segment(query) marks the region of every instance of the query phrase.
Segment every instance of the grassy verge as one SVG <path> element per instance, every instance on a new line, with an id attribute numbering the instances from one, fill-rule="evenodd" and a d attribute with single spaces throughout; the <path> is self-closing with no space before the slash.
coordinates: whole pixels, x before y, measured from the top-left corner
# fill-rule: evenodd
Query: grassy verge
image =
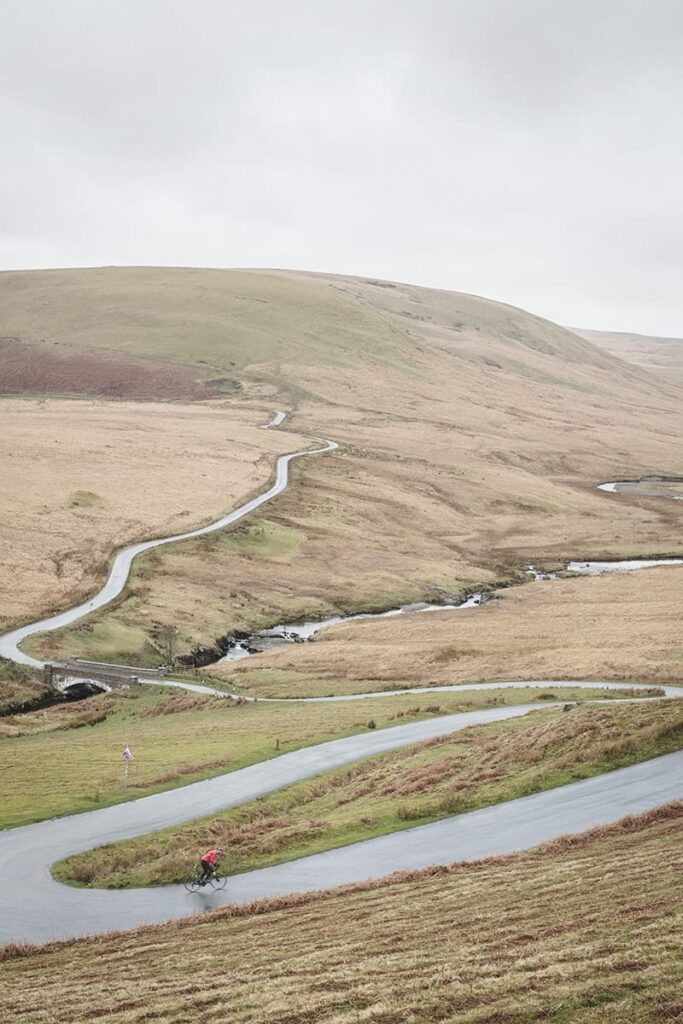
<path id="1" fill-rule="evenodd" d="M 46 686 L 36 671 L 0 658 L 0 716 L 20 711 L 25 707 L 32 705 L 50 696 L 52 691 Z"/>
<path id="2" fill-rule="evenodd" d="M 332 771 L 207 819 L 121 843 L 105 846 L 65 860 L 55 870 L 55 876 L 70 883 L 123 887 L 178 882 L 186 878 L 202 847 L 221 845 L 229 852 L 223 866 L 230 872 L 238 872 L 304 856 L 558 786 L 678 749 L 683 745 L 683 700 L 655 704 L 589 705 L 564 713 L 560 708 L 545 709 L 522 718 L 474 727 Z"/>
<path id="3" fill-rule="evenodd" d="M 303 746 L 366 730 L 370 721 L 378 728 L 433 715 L 543 699 L 542 690 L 507 690 L 486 693 L 410 695 L 333 704 L 301 704 L 235 703 L 229 700 L 143 687 L 3 719 L 0 743 L 0 769 L 3 781 L 0 827 L 12 827 L 52 817 L 122 802 L 245 766 Z M 130 766 L 128 789 L 124 789 L 120 752 L 128 744 L 136 757 Z"/>
<path id="4" fill-rule="evenodd" d="M 128 933 L 104 936 L 41 947 L 8 947 L 0 964 L 4 1023 L 82 1024 L 105 1016 L 113 1024 L 133 1024 L 152 1019 L 159 1024 L 186 1022 L 258 1024 L 266 1020 L 280 1024 L 348 1024 L 360 1021 L 394 1024 L 446 1021 L 455 1024 L 672 1024 L 681 1020 L 683 973 L 683 904 L 679 896 L 683 859 L 683 805 L 676 804 L 579 837 L 556 841 L 535 851 L 482 862 L 428 870 L 333 892 L 273 900 Z"/>

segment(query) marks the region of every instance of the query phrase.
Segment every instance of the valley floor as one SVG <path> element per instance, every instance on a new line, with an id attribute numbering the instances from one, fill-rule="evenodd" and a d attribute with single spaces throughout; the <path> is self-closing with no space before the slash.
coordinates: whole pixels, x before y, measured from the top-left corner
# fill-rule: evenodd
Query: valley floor
<path id="1" fill-rule="evenodd" d="M 683 565 L 618 574 L 530 583 L 497 591 L 493 599 L 480 607 L 342 624 L 318 633 L 312 643 L 288 646 L 241 661 L 216 663 L 203 670 L 208 682 L 222 684 L 256 696 L 306 696 L 377 691 L 399 687 L 513 679 L 592 679 L 663 682 L 683 681 L 683 650 L 675 624 L 683 620 Z"/>
<path id="2" fill-rule="evenodd" d="M 304 448 L 313 434 L 341 442 L 335 454 L 296 466 L 289 491 L 238 527 L 140 557 L 121 599 L 68 630 L 33 638 L 26 650 L 53 660 L 67 653 L 130 664 L 160 664 L 159 630 L 177 627 L 179 655 L 210 647 L 229 632 L 314 615 L 388 607 L 501 582 L 520 583 L 526 562 L 555 567 L 567 559 L 680 554 L 680 503 L 655 494 L 598 492 L 598 481 L 680 474 L 681 392 L 537 317 L 481 298 L 371 280 L 279 272 L 106 269 L 1 276 L 4 322 L 15 358 L 44 371 L 41 388 L 56 387 L 55 368 L 81 367 L 85 400 L 3 398 L 4 514 L 0 622 L 25 620 L 91 592 L 118 544 L 206 522 L 267 484 L 277 453 Z M 681 1024 L 683 805 L 676 804 L 526 853 L 221 911 L 161 926 L 41 947 L 14 945 L 0 952 L 1 1024 L 79 1024 L 104 1018 L 116 1024 L 438 1024 Z M 201 678 L 260 697 L 341 694 L 481 680 L 544 678 L 682 681 L 683 664 L 676 624 L 683 613 L 683 569 L 659 569 L 624 577 L 557 581 L 509 588 L 479 609 L 345 625 L 304 644 L 234 665 L 212 665 Z M 258 762 L 316 742 L 422 719 L 437 736 L 436 715 L 531 699 L 524 691 L 387 696 L 337 704 L 279 705 L 137 691 L 0 718 L 4 828 L 117 803 Z M 223 827 L 243 828 L 248 837 L 234 870 L 302 853 L 313 832 L 326 841 L 404 828 L 405 822 L 455 813 L 467 798 L 477 805 L 681 747 L 680 701 L 539 713 L 537 721 L 483 734 L 464 758 L 455 739 L 364 763 L 208 822 L 194 823 L 160 838 L 165 853 L 188 855 Z M 204 399 L 163 404 L 101 400 L 100 356 L 121 365 L 131 355 L 170 369 L 158 394 Z M 50 882 L 75 922 L 70 933 L 107 926 L 99 901 L 127 898 L 138 913 L 142 893 L 74 892 Z M 38 923 L 46 923 L 42 890 L 54 846 L 48 836 L 26 893 L 5 876 L 6 900 L 20 920 L 30 894 Z M 116 884 L 125 884 L 132 851 L 151 881 L 164 881 L 179 864 L 157 864 L 145 840 L 125 850 Z M 258 431 L 264 405 L 290 411 L 285 431 Z M 146 807 L 129 805 L 104 811 L 118 826 L 128 811 L 150 827 Z M 9 703 L 31 688 L 4 667 Z M 92 858 L 90 882 L 104 879 L 111 849 Z M 453 860 L 464 829 L 454 817 L 444 860 Z M 119 752 L 127 744 L 136 752 L 124 790 Z M 15 864 L 26 863 L 24 834 L 4 833 L 17 846 Z M 669 800 L 678 779 L 659 763 L 668 790 L 650 799 Z M 530 845 L 528 824 L 512 805 L 507 812 Z M 84 818 L 36 826 L 78 832 Z M 156 920 L 168 917 L 168 891 L 154 889 L 163 906 Z M 613 817 L 625 813 L 617 782 Z M 197 814 L 196 791 L 188 792 L 188 814 Z M 178 812 L 178 792 L 164 798 Z"/>

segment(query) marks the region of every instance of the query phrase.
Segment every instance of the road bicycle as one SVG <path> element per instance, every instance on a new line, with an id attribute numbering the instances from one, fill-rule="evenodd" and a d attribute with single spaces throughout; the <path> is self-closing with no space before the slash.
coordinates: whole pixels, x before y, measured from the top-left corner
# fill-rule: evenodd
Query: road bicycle
<path id="1" fill-rule="evenodd" d="M 199 871 L 197 874 L 190 879 L 184 882 L 184 887 L 188 893 L 196 893 L 203 890 L 218 891 L 225 889 L 227 882 L 227 876 L 213 873 L 204 879 Z"/>

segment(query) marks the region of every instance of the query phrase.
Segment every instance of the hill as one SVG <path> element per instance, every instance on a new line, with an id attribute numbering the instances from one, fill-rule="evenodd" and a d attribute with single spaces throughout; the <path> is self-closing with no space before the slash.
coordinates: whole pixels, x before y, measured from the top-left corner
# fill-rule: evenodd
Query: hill
<path id="1" fill-rule="evenodd" d="M 632 333 L 598 331 L 573 328 L 574 332 L 609 353 L 656 375 L 662 379 L 679 385 L 683 383 L 683 338 L 649 336 Z"/>
<path id="2" fill-rule="evenodd" d="M 0 337 L 13 340 L 13 347 L 30 345 L 33 364 L 80 352 L 91 358 L 116 355 L 122 375 L 126 360 L 132 360 L 140 373 L 139 359 L 192 368 L 201 382 L 214 381 L 218 371 L 240 380 L 245 370 L 289 364 L 353 366 L 360 363 L 418 369 L 424 363 L 423 345 L 476 363 L 498 356 L 511 366 L 518 365 L 519 355 L 542 372 L 543 356 L 558 356 L 569 362 L 598 366 L 612 366 L 610 359 L 563 328 L 514 308 L 472 296 L 366 279 L 294 272 L 165 268 L 101 268 L 0 273 Z M 120 383 L 133 388 L 134 373 Z M 14 383 L 0 379 L 0 388 Z M 40 385 L 50 391 L 48 378 Z M 82 387 L 95 387 L 87 378 Z"/>
<path id="3" fill-rule="evenodd" d="M 208 406 L 238 410 L 244 404 L 289 410 L 288 426 L 303 434 L 332 437 L 343 445 L 339 453 L 296 467 L 291 490 L 242 527 L 209 541 L 161 550 L 140 563 L 129 597 L 63 642 L 53 635 L 37 647 L 52 655 L 66 649 L 108 658 L 159 659 L 149 632 L 164 622 L 182 623 L 182 649 L 211 645 L 219 635 L 308 613 L 386 606 L 435 593 L 434 586 L 454 590 L 508 576 L 526 561 L 678 551 L 680 530 L 675 508 L 653 498 L 617 498 L 594 490 L 600 480 L 682 472 L 676 443 L 683 425 L 680 392 L 556 325 L 518 309 L 478 297 L 367 279 L 281 271 L 237 271 L 132 268 L 0 274 L 0 333 L 26 347 L 39 362 L 46 349 L 173 368 L 198 388 L 224 388 L 221 398 L 208 398 Z M 180 509 L 192 512 L 192 486 L 180 468 L 176 492 Z M 72 490 L 92 490 L 85 481 Z"/>

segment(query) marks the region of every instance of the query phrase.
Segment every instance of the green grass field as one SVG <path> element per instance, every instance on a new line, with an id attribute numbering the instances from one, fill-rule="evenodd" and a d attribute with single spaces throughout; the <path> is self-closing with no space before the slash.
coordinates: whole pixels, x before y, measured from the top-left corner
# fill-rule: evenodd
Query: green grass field
<path id="1" fill-rule="evenodd" d="M 333 848 L 551 788 L 679 749 L 683 746 L 683 699 L 670 702 L 587 705 L 565 712 L 561 708 L 543 709 L 518 719 L 479 726 L 366 760 L 306 781 L 207 819 L 81 854 L 61 863 L 54 872 L 61 881 L 118 887 L 133 887 L 184 881 L 202 849 L 220 844 L 227 852 L 221 867 L 229 873 L 253 869 Z"/>
<path id="2" fill-rule="evenodd" d="M 268 272 L 195 268 L 126 268 L 5 272 L 0 275 L 0 333 L 27 341 L 47 340 L 72 347 L 110 350 L 158 361 L 195 365 L 206 380 L 220 379 L 222 373 L 234 374 L 249 365 L 305 362 L 320 365 L 346 365 L 357 362 L 359 350 L 369 361 L 409 367 L 408 352 L 412 345 L 397 335 L 372 308 L 313 275 L 286 276 Z"/>
<path id="3" fill-rule="evenodd" d="M 542 699 L 542 690 L 511 690 L 381 698 L 333 704 L 244 703 L 172 691 L 166 693 L 142 687 L 18 716 L 0 718 L 0 770 L 4 782 L 0 827 L 12 827 L 51 817 L 118 803 L 236 769 L 277 755 L 278 750 L 285 751 L 366 730 L 370 721 L 378 728 L 439 714 Z M 124 789 L 120 752 L 127 743 L 134 753 L 128 788 Z M 580 699 L 591 695 L 585 691 L 576 691 Z M 561 700 L 572 695 L 563 691 Z"/>

